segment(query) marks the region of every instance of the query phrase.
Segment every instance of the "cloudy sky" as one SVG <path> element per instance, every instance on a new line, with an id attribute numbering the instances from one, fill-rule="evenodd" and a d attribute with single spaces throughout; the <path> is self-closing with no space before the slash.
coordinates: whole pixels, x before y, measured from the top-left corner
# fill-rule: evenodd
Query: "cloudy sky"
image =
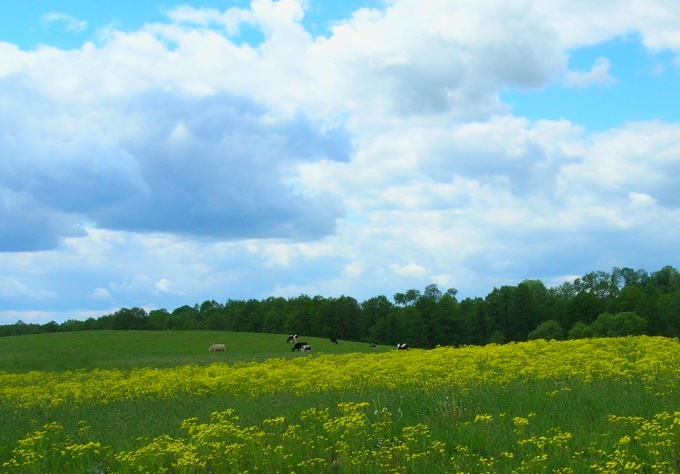
<path id="1" fill-rule="evenodd" d="M 539 278 L 550 287 L 592 271 L 623 267 L 656 271 L 667 265 L 680 266 L 680 3 L 676 0 L 479 0 L 472 2 L 445 0 L 227 0 L 82 2 L 82 0 L 3 2 L 0 20 L 0 324 L 22 321 L 40 323 L 101 316 L 123 307 L 175 308 L 211 300 L 309 296 L 371 298 L 436 284 L 443 290 L 456 287 L 461 298 L 487 295 L 493 288 Z"/>

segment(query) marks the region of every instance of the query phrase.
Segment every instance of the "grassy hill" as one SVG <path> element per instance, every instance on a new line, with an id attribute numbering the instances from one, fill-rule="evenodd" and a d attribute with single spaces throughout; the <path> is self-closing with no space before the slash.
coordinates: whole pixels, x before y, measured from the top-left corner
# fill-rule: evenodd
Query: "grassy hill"
<path id="1" fill-rule="evenodd" d="M 36 370 L 51 371 L 60 371 L 97 368 L 108 369 L 114 368 L 127 369 L 142 367 L 169 367 L 188 364 L 205 365 L 220 361 L 231 363 L 246 361 L 261 361 L 271 358 L 311 357 L 322 354 L 341 354 L 355 352 L 365 352 L 372 353 L 393 350 L 391 346 L 370 347 L 368 343 L 360 343 L 339 340 L 339 344 L 331 344 L 327 338 L 302 337 L 313 349 L 309 353 L 292 352 L 292 344 L 286 342 L 288 335 L 274 334 L 226 332 L 220 331 L 83 331 L 6 337 L 0 338 L 0 372 L 23 373 Z M 214 343 L 225 343 L 227 353 L 210 353 L 207 348 Z"/>

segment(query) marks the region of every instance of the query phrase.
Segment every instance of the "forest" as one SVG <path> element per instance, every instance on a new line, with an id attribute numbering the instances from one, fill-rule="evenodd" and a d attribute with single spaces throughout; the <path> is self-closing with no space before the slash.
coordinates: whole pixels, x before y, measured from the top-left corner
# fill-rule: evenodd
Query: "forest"
<path id="1" fill-rule="evenodd" d="M 672 265 L 655 272 L 614 267 L 611 271 L 596 271 L 549 289 L 541 280 L 525 280 L 517 285 L 494 288 L 485 298 L 477 297 L 458 300 L 455 287 L 442 291 L 433 283 L 422 290 L 410 289 L 392 297 L 376 296 L 361 302 L 350 296 L 328 297 L 302 295 L 290 298 L 270 297 L 263 300 L 228 300 L 223 303 L 212 300 L 190 306 L 186 305 L 170 311 L 163 309 L 147 311 L 141 308 L 123 308 L 111 314 L 85 320 L 68 320 L 62 323 L 31 324 L 22 322 L 0 326 L 0 336 L 6 336 L 65 331 L 106 330 L 214 330 L 294 334 L 391 345 L 404 341 L 411 347 L 425 348 L 515 342 L 537 339 L 570 339 L 640 335 L 680 337 L 680 274 Z"/>

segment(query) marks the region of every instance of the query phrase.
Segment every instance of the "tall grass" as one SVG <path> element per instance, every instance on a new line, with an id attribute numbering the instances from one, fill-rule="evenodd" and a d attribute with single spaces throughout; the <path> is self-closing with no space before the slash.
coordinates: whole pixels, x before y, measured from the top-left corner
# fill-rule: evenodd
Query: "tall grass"
<path id="1" fill-rule="evenodd" d="M 273 338 L 286 356 L 251 362 L 220 363 L 159 368 L 107 369 L 11 374 L 0 374 L 0 467 L 6 472 L 359 472 L 675 472 L 679 461 L 680 411 L 680 345 L 675 340 L 648 337 L 516 344 L 497 346 L 383 352 L 376 354 L 292 354 L 280 337 Z"/>

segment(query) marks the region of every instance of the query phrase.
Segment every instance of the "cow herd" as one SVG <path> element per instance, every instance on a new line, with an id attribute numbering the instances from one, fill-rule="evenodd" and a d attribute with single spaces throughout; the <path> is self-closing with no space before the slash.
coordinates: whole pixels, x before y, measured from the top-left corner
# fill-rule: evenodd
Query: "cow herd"
<path id="1" fill-rule="evenodd" d="M 298 334 L 292 334 L 287 338 L 286 343 L 294 342 L 292 352 L 297 351 L 311 351 L 312 349 L 310 345 L 306 342 L 298 341 Z M 209 352 L 226 352 L 226 348 L 225 344 L 212 344 L 209 348 Z M 397 350 L 408 350 L 409 348 L 406 343 L 399 343 L 395 346 Z M 337 338 L 331 337 L 329 341 L 333 344 L 338 344 Z M 371 342 L 369 347 L 376 347 L 379 345 L 375 342 Z"/>

